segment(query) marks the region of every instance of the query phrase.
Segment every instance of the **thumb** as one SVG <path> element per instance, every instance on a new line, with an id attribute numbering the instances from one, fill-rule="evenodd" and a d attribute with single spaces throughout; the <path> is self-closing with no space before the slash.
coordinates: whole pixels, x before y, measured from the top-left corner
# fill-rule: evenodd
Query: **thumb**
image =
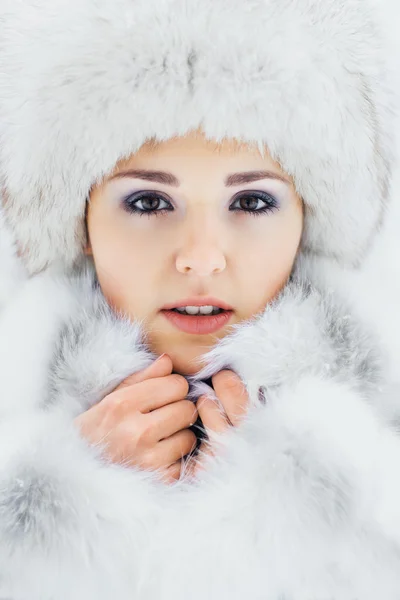
<path id="1" fill-rule="evenodd" d="M 172 361 L 168 354 L 165 353 L 160 356 L 152 363 L 147 367 L 132 374 L 127 377 L 116 387 L 114 391 L 120 390 L 121 389 L 146 380 L 148 379 L 165 376 L 171 374 L 173 366 Z"/>

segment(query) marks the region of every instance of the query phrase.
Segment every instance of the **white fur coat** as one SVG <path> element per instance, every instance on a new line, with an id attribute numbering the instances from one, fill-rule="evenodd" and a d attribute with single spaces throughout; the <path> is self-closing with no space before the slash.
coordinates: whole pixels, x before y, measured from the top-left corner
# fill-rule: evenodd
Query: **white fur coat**
<path id="1" fill-rule="evenodd" d="M 394 113 L 398 107 L 399 0 L 70 0 L 0 0 L 0 200 L 13 234 L 5 230 L 0 213 L 0 600 L 400 600 L 400 260 L 396 226 L 391 237 L 379 236 L 391 185 L 393 199 L 397 193 Z M 114 315 L 95 286 L 90 269 L 68 275 L 62 272 L 77 261 L 85 243 L 84 216 L 88 189 L 149 137 L 165 139 L 201 125 L 212 138 L 235 137 L 265 145 L 292 177 L 307 209 L 301 256 L 288 286 L 262 316 L 240 324 L 207 355 L 208 367 L 190 379 L 190 398 L 197 399 L 210 375 L 229 365 L 245 382 L 252 403 L 241 425 L 215 437 L 219 448 L 195 483 L 183 479 L 168 487 L 151 473 L 106 462 L 100 446 L 89 446 L 74 426 L 74 417 L 106 396 L 128 374 L 144 368 L 155 358 L 146 346 L 140 327 Z M 12 243 L 14 234 L 25 265 L 20 264 Z M 374 238 L 375 250 L 366 259 Z"/>
<path id="2" fill-rule="evenodd" d="M 245 381 L 252 402 L 243 423 L 218 436 L 219 449 L 196 482 L 181 481 L 169 486 L 157 481 L 152 473 L 107 463 L 100 451 L 81 438 L 73 424 L 73 417 L 110 392 L 126 375 L 142 368 L 155 359 L 143 342 L 141 328 L 115 316 L 94 284 L 90 269 L 69 278 L 50 270 L 26 280 L 7 239 L 2 236 L 2 308 L 0 323 L 1 398 L 0 413 L 0 598 L 14 600 L 182 600 L 186 599 L 341 600 L 398 600 L 400 592 L 400 438 L 395 428 L 400 416 L 400 399 L 396 385 L 387 370 L 387 350 L 340 299 L 294 279 L 262 316 L 241 324 L 208 354 L 208 368 L 189 379 L 192 398 L 206 385 L 201 380 L 228 365 Z"/>

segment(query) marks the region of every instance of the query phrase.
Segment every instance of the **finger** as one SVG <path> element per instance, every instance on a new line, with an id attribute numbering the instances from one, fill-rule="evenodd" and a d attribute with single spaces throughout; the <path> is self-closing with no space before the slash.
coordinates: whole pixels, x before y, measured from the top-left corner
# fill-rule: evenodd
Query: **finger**
<path id="1" fill-rule="evenodd" d="M 212 381 L 215 393 L 221 403 L 230 422 L 233 426 L 237 426 L 246 412 L 249 406 L 249 397 L 245 385 L 237 374 L 229 370 L 222 370 L 212 377 Z"/>
<path id="2" fill-rule="evenodd" d="M 198 467 L 197 462 L 195 457 L 186 457 L 182 459 L 181 463 L 180 479 L 191 479 L 195 477 L 197 473 Z"/>
<path id="3" fill-rule="evenodd" d="M 157 468 L 164 467 L 165 465 L 169 465 L 181 459 L 188 454 L 189 454 L 197 447 L 197 439 L 195 434 L 190 429 L 186 429 L 180 431 L 169 437 L 160 441 L 151 453 L 151 462 Z"/>
<path id="4" fill-rule="evenodd" d="M 108 397 L 114 402 L 118 404 L 118 410 L 121 410 L 124 415 L 129 412 L 134 408 L 144 414 L 149 413 L 167 405 L 180 401 L 187 396 L 189 389 L 189 385 L 187 381 L 183 376 L 176 374 L 171 374 L 137 383 L 133 394 L 133 386 L 126 387 L 115 392 Z"/>
<path id="5" fill-rule="evenodd" d="M 178 401 L 161 407 L 151 412 L 148 416 L 151 421 L 151 431 L 154 436 L 154 443 L 169 437 L 181 430 L 186 429 L 194 424 L 198 417 L 198 411 L 195 403 L 189 400 L 180 400 Z"/>
<path id="6" fill-rule="evenodd" d="M 136 383 L 142 382 L 148 379 L 160 377 L 171 374 L 173 366 L 172 360 L 169 355 L 164 353 L 148 366 L 141 370 L 131 374 L 127 377 L 116 387 L 114 391 L 128 387 Z"/>
<path id="7" fill-rule="evenodd" d="M 196 476 L 199 472 L 205 470 L 207 462 L 207 457 L 215 455 L 215 452 L 210 443 L 203 443 L 199 446 L 198 453 L 196 456 L 189 456 L 188 458 L 184 458 L 182 462 L 181 475 L 182 478 L 189 477 L 191 478 Z"/>
<path id="8" fill-rule="evenodd" d="M 216 452 L 215 446 L 210 442 L 208 441 L 203 441 L 200 446 L 198 450 L 197 458 L 197 462 L 198 466 L 200 466 L 204 464 L 204 459 L 208 456 L 215 456 Z"/>
<path id="9" fill-rule="evenodd" d="M 230 425 L 223 410 L 216 401 L 202 394 L 198 399 L 196 404 L 199 415 L 207 432 L 209 430 L 216 432 L 222 432 Z"/>
<path id="10" fill-rule="evenodd" d="M 182 460 L 180 459 L 168 467 L 158 470 L 158 474 L 162 482 L 167 484 L 171 484 L 180 479 L 181 475 L 182 467 Z"/>

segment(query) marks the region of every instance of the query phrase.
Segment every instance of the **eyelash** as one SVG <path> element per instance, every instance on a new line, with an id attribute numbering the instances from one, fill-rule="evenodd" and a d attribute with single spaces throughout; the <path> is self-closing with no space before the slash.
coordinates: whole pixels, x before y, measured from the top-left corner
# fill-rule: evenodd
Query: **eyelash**
<path id="1" fill-rule="evenodd" d="M 137 214 L 141 217 L 147 215 L 148 217 L 161 215 L 168 212 L 172 212 L 173 209 L 167 208 L 159 209 L 161 210 L 153 209 L 148 210 L 138 209 L 135 205 L 135 203 L 140 201 L 147 197 L 157 198 L 161 199 L 165 202 L 168 202 L 161 195 L 151 191 L 149 192 L 141 192 L 127 196 L 122 201 L 123 209 L 132 214 Z M 236 200 L 245 197 L 255 198 L 264 202 L 266 202 L 266 206 L 258 210 L 244 209 L 229 209 L 233 212 L 243 212 L 255 217 L 272 212 L 279 209 L 279 204 L 276 198 L 267 193 L 258 191 L 254 192 L 250 191 L 247 193 L 242 193 Z"/>

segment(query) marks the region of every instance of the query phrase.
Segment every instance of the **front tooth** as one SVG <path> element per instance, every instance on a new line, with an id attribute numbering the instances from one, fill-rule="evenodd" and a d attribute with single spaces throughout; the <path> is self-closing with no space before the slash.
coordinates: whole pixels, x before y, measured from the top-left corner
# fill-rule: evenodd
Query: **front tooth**
<path id="1" fill-rule="evenodd" d="M 178 312 L 185 313 L 192 315 L 202 314 L 207 315 L 211 314 L 213 312 L 214 308 L 214 307 L 210 305 L 205 305 L 207 306 L 196 307 L 198 306 L 189 306 L 178 308 Z"/>
<path id="2" fill-rule="evenodd" d="M 200 311 L 201 310 L 200 307 L 194 306 L 186 306 L 185 309 L 188 314 L 193 315 L 198 314 Z"/>
<path id="3" fill-rule="evenodd" d="M 210 305 L 208 305 L 200 307 L 200 313 L 206 315 L 206 314 L 210 314 L 213 312 L 214 308 L 214 307 Z"/>

